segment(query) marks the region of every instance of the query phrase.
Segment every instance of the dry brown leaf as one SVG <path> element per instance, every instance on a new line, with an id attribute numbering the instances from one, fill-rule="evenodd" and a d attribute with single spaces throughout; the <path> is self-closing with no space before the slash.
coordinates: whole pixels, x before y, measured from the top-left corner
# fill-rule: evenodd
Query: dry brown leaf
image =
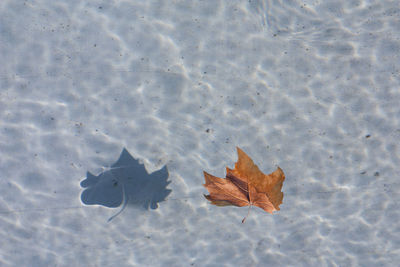
<path id="1" fill-rule="evenodd" d="M 248 155 L 237 146 L 238 160 L 235 164 L 234 169 L 226 168 L 226 178 L 219 178 L 204 172 L 205 180 L 206 183 L 204 185 L 210 193 L 209 195 L 203 195 L 213 204 L 219 206 L 225 206 L 230 205 L 242 207 L 243 206 L 257 206 L 272 214 L 274 211 L 279 210 L 279 206 L 282 202 L 283 198 L 283 194 L 281 190 L 285 176 L 283 172 L 279 167 L 273 172 L 267 175 L 261 172 Z M 247 216 L 241 221 L 244 222 Z"/>

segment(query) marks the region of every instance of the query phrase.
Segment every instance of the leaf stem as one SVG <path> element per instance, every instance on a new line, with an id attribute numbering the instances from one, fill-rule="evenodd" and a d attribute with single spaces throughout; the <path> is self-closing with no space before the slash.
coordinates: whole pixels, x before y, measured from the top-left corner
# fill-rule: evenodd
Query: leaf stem
<path id="1" fill-rule="evenodd" d="M 243 218 L 242 223 L 243 224 L 248 216 L 249 216 L 249 214 L 250 210 L 252 206 L 250 203 L 247 215 Z"/>

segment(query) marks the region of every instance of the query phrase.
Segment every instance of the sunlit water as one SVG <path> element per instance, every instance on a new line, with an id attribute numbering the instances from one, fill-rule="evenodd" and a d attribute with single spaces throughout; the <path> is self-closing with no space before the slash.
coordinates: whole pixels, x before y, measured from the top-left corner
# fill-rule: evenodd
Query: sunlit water
<path id="1" fill-rule="evenodd" d="M 395 266 L 400 260 L 399 202 L 400 74 L 400 8 L 397 1 L 144 1 L 28 1 L 2 0 L 0 4 L 0 200 L 0 266 Z M 205 198 L 203 170 L 220 177 L 224 176 L 225 166 L 232 167 L 237 159 L 236 146 L 241 147 L 266 174 L 279 166 L 285 171 L 284 198 L 280 211 L 272 215 L 253 207 L 244 225 L 240 222 L 247 213 L 247 208 L 211 206 Z M 114 167 L 124 147 L 136 159 L 131 162 L 143 175 Z M 163 169 L 161 187 L 156 189 L 141 179 Z M 89 197 L 83 193 L 88 183 L 96 189 Z"/>

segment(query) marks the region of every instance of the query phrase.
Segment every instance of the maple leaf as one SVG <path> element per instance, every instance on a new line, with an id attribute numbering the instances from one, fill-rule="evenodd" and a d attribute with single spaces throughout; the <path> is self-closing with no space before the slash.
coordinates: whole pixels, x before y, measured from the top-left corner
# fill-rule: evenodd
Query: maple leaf
<path id="1" fill-rule="evenodd" d="M 279 206 L 282 202 L 283 198 L 283 194 L 281 190 L 285 176 L 283 172 L 279 167 L 273 172 L 267 175 L 261 172 L 248 155 L 237 146 L 238 159 L 233 170 L 226 166 L 226 179 L 222 178 L 216 177 L 204 171 L 205 183 L 203 186 L 209 191 L 210 195 L 203 195 L 213 204 L 219 206 L 226 206 L 231 205 L 240 207 L 245 206 L 249 206 L 249 212 L 252 205 L 261 208 L 272 215 L 274 211 L 280 210 Z M 247 216 L 242 221 L 243 224 Z"/>

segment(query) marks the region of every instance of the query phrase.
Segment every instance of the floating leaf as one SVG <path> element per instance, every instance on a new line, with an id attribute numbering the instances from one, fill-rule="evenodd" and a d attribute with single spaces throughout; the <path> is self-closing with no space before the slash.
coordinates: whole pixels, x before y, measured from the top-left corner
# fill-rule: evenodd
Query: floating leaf
<path id="1" fill-rule="evenodd" d="M 261 172 L 248 155 L 237 146 L 238 160 L 235 165 L 234 169 L 226 168 L 226 178 L 218 178 L 204 171 L 205 181 L 204 185 L 210 194 L 204 196 L 213 204 L 219 206 L 226 206 L 231 205 L 240 207 L 245 206 L 254 206 L 260 207 L 267 212 L 272 213 L 280 209 L 279 206 L 282 202 L 283 198 L 283 194 L 281 190 L 285 176 L 283 172 L 279 167 L 273 172 L 267 175 Z M 241 221 L 244 222 L 247 216 Z"/>

